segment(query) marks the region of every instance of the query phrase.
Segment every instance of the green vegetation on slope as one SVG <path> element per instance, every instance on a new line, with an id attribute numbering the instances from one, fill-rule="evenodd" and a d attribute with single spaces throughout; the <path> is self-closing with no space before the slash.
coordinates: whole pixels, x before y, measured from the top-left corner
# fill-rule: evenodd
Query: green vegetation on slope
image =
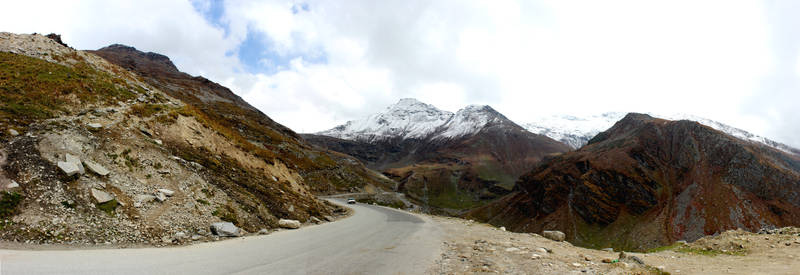
<path id="1" fill-rule="evenodd" d="M 54 117 L 59 112 L 69 110 L 68 104 L 82 104 L 101 102 L 112 102 L 129 99 L 134 97 L 125 81 L 93 68 L 85 62 L 79 62 L 71 67 L 48 62 L 40 59 L 0 51 L 0 121 L 17 126 L 25 126 L 37 119 L 45 119 Z"/>

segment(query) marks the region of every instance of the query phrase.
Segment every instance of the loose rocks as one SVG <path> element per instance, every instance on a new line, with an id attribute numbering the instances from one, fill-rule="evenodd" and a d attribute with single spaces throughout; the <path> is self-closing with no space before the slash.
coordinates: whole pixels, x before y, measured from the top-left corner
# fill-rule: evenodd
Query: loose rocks
<path id="1" fill-rule="evenodd" d="M 58 161 L 57 166 L 68 176 L 72 176 L 79 173 L 81 171 L 80 170 L 76 164 L 69 162 L 64 162 Z"/>
<path id="2" fill-rule="evenodd" d="M 564 241 L 566 236 L 565 235 L 563 232 L 559 231 L 543 231 L 543 236 L 554 241 Z"/>

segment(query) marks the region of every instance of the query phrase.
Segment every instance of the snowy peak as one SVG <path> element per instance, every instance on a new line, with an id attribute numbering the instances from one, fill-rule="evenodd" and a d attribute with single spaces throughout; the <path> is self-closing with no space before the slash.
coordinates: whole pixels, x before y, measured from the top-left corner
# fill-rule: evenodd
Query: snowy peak
<path id="1" fill-rule="evenodd" d="M 454 138 L 464 136 L 478 132 L 490 123 L 499 123 L 504 121 L 508 121 L 504 116 L 489 106 L 487 105 L 470 105 L 460 110 L 446 123 L 442 126 L 435 138 Z"/>
<path id="2" fill-rule="evenodd" d="M 364 119 L 351 121 L 330 130 L 324 131 L 317 134 L 335 137 L 343 139 L 370 142 L 394 138 L 411 139 L 449 139 L 461 137 L 477 133 L 487 125 L 493 123 L 508 121 L 506 117 L 487 105 L 470 105 L 454 113 L 441 110 L 432 105 L 424 103 L 412 98 L 405 98 L 388 107 L 382 112 L 371 115 Z"/>
<path id="3" fill-rule="evenodd" d="M 367 142 L 398 137 L 403 138 L 424 138 L 431 134 L 440 126 L 447 122 L 453 115 L 453 113 L 440 110 L 433 105 L 427 104 L 411 98 L 405 98 L 400 100 L 395 104 L 389 106 L 382 112 L 371 115 L 366 118 L 359 120 L 350 121 L 345 124 L 326 131 L 320 132 L 318 134 L 335 137 L 343 139 L 363 141 Z"/>

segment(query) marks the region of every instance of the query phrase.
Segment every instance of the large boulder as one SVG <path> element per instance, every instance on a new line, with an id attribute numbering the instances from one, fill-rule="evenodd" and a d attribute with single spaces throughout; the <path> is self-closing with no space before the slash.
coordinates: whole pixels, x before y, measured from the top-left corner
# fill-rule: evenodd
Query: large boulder
<path id="1" fill-rule="evenodd" d="M 66 162 L 75 164 L 76 168 L 77 166 L 80 174 L 84 174 L 85 172 L 84 166 L 82 164 L 80 158 L 74 155 L 70 154 L 66 154 Z"/>
<path id="2" fill-rule="evenodd" d="M 297 229 L 300 228 L 301 224 L 298 220 L 282 219 L 280 219 L 279 222 L 279 226 L 283 228 L 293 229 Z"/>
<path id="3" fill-rule="evenodd" d="M 92 161 L 88 160 L 84 161 L 84 162 L 89 170 L 101 176 L 107 176 L 110 172 L 109 170 L 102 166 Z"/>
<path id="4" fill-rule="evenodd" d="M 565 233 L 564 233 L 560 231 L 543 231 L 542 236 L 543 236 L 554 241 L 564 241 L 566 237 Z"/>
<path id="5" fill-rule="evenodd" d="M 68 176 L 72 176 L 79 173 L 81 171 L 80 170 L 76 164 L 69 162 L 64 162 L 58 161 L 57 166 Z"/>
<path id="6" fill-rule="evenodd" d="M 114 200 L 114 197 L 110 194 L 106 192 L 96 189 L 92 188 L 91 190 L 91 194 L 92 196 L 98 204 L 100 204 Z"/>
<path id="7" fill-rule="evenodd" d="M 240 229 L 231 222 L 220 222 L 211 224 L 210 229 L 213 234 L 224 237 L 238 237 L 240 234 Z"/>

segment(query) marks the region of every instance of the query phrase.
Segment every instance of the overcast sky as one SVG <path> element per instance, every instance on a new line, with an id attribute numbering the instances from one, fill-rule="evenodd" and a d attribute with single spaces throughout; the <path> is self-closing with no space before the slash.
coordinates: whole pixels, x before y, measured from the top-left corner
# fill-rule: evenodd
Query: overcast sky
<path id="1" fill-rule="evenodd" d="M 167 55 L 182 71 L 207 77 L 226 86 L 276 120 L 299 132 L 319 131 L 378 111 L 404 97 L 414 97 L 452 112 L 469 104 L 488 104 L 520 124 L 547 114 L 585 115 L 610 111 L 668 113 L 689 113 L 717 120 L 800 148 L 800 20 L 800 1 L 464 1 L 460 0 L 388 1 L 168 1 L 162 0 L 100 1 L 14 1 L 3 4 L 5 11 L 0 19 L 0 30 L 21 33 L 60 33 L 67 44 L 79 49 L 96 49 L 116 42 Z"/>

